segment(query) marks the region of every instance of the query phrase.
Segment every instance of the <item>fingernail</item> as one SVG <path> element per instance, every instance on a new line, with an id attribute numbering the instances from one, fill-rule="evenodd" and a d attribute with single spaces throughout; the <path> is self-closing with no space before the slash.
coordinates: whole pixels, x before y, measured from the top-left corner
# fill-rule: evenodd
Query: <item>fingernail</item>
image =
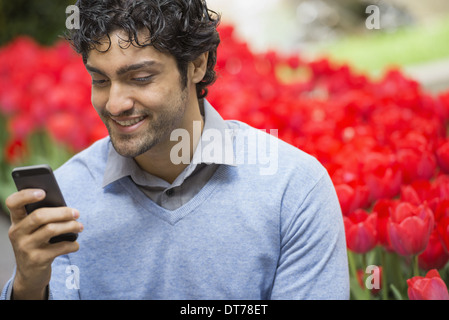
<path id="1" fill-rule="evenodd" d="M 85 229 L 84 228 L 83 224 L 79 223 L 79 232 L 81 232 Z"/>
<path id="2" fill-rule="evenodd" d="M 42 190 L 38 190 L 34 192 L 34 196 L 39 199 L 44 197 L 45 196 L 45 192 Z"/>
<path id="3" fill-rule="evenodd" d="M 78 211 L 74 209 L 73 208 L 72 213 L 74 219 L 78 219 L 80 215 L 79 211 Z"/>

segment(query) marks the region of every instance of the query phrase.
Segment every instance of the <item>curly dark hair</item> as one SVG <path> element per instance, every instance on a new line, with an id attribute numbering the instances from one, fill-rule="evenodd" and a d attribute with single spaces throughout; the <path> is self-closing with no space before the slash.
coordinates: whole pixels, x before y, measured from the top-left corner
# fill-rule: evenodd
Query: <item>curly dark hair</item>
<path id="1" fill-rule="evenodd" d="M 124 41 L 126 46 L 133 45 L 139 47 L 152 46 L 162 52 L 170 54 L 175 57 L 183 86 L 187 86 L 187 71 L 189 62 L 193 61 L 205 52 L 209 52 L 206 74 L 202 81 L 197 84 L 197 94 L 199 99 L 205 98 L 208 93 L 207 87 L 214 83 L 216 77 L 215 68 L 217 57 L 217 48 L 220 42 L 220 38 L 217 29 L 221 17 L 215 12 L 208 9 L 205 0 L 78 0 L 76 4 L 80 13 L 80 28 L 71 30 L 66 33 L 65 38 L 70 41 L 76 52 L 82 55 L 84 63 L 86 63 L 89 52 L 95 49 L 103 38 L 110 38 L 110 33 L 116 30 L 122 30 L 128 33 L 128 39 Z M 149 39 L 139 41 L 138 32 L 145 29 L 149 30 Z"/>

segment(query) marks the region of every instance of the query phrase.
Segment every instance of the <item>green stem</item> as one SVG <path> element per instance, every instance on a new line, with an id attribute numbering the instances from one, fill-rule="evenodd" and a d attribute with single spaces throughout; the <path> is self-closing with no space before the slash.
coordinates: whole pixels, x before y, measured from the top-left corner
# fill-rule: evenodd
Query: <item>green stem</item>
<path id="1" fill-rule="evenodd" d="M 368 265 L 367 262 L 367 254 L 365 253 L 366 254 L 362 254 L 362 260 L 363 268 L 362 266 L 363 271 L 365 271 Z"/>
<path id="2" fill-rule="evenodd" d="M 415 255 L 413 258 L 413 276 L 420 276 L 419 267 L 418 259 L 418 255 Z"/>
<path id="3" fill-rule="evenodd" d="M 381 254 L 382 274 L 382 291 L 381 289 L 382 295 L 382 299 L 384 300 L 388 300 L 388 284 L 387 277 L 386 264 L 387 266 L 386 259 L 386 254 L 385 250 L 381 250 Z"/>
<path id="4" fill-rule="evenodd" d="M 368 291 L 367 296 L 367 300 L 370 300 L 371 298 L 371 290 L 368 290 L 366 287 L 366 285 L 367 275 L 365 271 L 366 271 L 368 265 L 367 260 L 367 254 L 365 253 L 363 254 L 362 255 L 362 264 L 363 276 L 363 285 L 367 290 Z"/>
<path id="5" fill-rule="evenodd" d="M 402 292 L 404 288 L 404 277 L 403 272 L 401 266 L 401 257 L 399 257 L 396 253 L 392 253 L 391 256 L 391 263 L 393 274 L 393 275 L 392 281 L 396 282 L 394 284 L 396 288 Z"/>
<path id="6" fill-rule="evenodd" d="M 349 249 L 347 252 L 349 268 L 351 274 L 354 279 L 357 279 L 357 271 L 354 259 L 353 254 Z"/>

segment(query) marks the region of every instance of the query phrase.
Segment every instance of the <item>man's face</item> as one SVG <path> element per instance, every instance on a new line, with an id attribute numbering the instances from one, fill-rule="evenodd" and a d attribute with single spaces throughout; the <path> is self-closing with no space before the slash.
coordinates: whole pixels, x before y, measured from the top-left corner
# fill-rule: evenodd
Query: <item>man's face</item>
<path id="1" fill-rule="evenodd" d="M 109 44 L 107 41 L 90 52 L 85 66 L 92 77 L 92 103 L 108 130 L 113 145 L 117 152 L 123 156 L 130 157 L 137 157 L 161 143 L 169 141 L 170 135 L 173 130 L 181 127 L 189 99 L 188 87 L 182 88 L 180 75 L 175 58 L 160 52 L 150 46 L 143 48 L 124 45 L 120 38 L 126 39 L 126 35 L 119 31 L 110 35 L 111 39 L 111 46 L 108 51 Z M 119 47 L 121 42 L 124 48 Z"/>

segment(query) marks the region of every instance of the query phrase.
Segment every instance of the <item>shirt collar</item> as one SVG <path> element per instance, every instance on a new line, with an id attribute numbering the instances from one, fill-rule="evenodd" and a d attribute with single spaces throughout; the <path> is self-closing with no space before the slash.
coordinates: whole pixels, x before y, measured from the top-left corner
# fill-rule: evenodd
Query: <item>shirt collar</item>
<path id="1" fill-rule="evenodd" d="M 204 126 L 200 141 L 195 151 L 190 164 L 173 183 L 179 185 L 192 174 L 199 164 L 220 164 L 232 166 L 236 166 L 233 142 L 233 132 L 228 126 L 226 122 L 207 100 L 204 100 Z M 150 187 L 168 187 L 171 185 L 164 180 L 157 177 L 146 172 L 139 167 L 133 158 L 124 157 L 117 153 L 110 142 L 108 158 L 103 179 L 103 188 L 118 180 L 130 175 L 137 184 L 144 184 Z"/>
<path id="2" fill-rule="evenodd" d="M 213 164 L 211 163 L 219 164 L 223 164 L 232 166 L 236 166 L 234 151 L 233 139 L 234 131 L 230 129 L 226 121 L 221 116 L 212 106 L 207 100 L 204 100 L 204 115 L 205 121 L 203 131 L 201 137 L 200 142 L 195 151 L 192 161 L 193 164 L 198 163 Z"/>

